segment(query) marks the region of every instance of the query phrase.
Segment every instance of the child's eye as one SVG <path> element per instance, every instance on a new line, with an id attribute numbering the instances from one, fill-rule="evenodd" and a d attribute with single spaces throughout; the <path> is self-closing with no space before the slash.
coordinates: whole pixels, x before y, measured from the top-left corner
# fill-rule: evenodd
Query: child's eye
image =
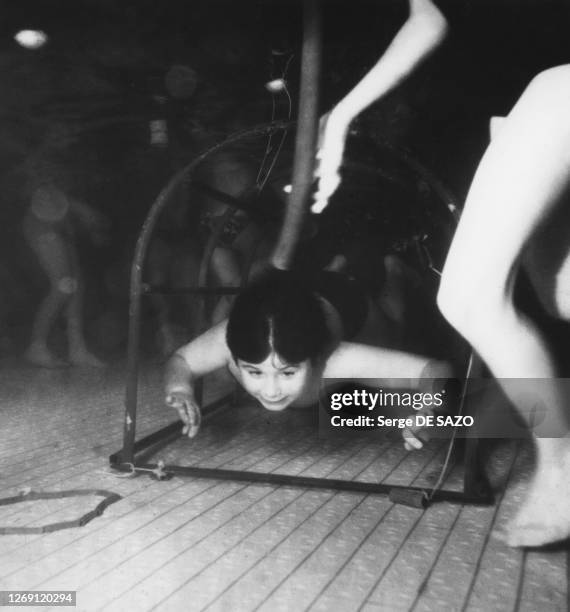
<path id="1" fill-rule="evenodd" d="M 257 370 L 246 370 L 249 376 L 255 377 L 259 377 L 261 374 L 261 372 Z"/>
<path id="2" fill-rule="evenodd" d="M 290 370 L 292 371 L 287 370 L 282 373 L 285 377 L 290 377 L 294 376 L 297 372 L 296 370 Z"/>

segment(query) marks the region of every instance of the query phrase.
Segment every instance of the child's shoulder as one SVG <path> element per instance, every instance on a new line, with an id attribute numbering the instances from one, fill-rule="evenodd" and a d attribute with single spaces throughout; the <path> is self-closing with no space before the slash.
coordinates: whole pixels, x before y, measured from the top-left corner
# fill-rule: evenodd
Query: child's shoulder
<path id="1" fill-rule="evenodd" d="M 226 340 L 226 321 L 222 321 L 177 350 L 175 353 L 184 358 L 194 370 L 206 373 L 218 368 L 224 367 L 231 361 L 231 355 Z"/>
<path id="2" fill-rule="evenodd" d="M 323 378 L 327 379 L 340 378 L 360 378 L 370 376 L 369 372 L 375 370 L 379 363 L 386 359 L 386 351 L 378 347 L 352 342 L 340 342 L 336 349 L 332 352 L 327 361 L 323 371 Z"/>
<path id="3" fill-rule="evenodd" d="M 333 378 L 343 378 L 347 376 L 347 366 L 349 366 L 351 357 L 354 354 L 353 343 L 340 342 L 331 352 L 327 359 L 323 370 L 322 377 L 326 379 Z"/>

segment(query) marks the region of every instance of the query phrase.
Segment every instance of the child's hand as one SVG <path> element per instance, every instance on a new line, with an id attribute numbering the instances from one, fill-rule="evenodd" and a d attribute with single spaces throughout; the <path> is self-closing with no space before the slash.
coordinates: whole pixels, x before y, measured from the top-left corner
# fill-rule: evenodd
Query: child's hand
<path id="1" fill-rule="evenodd" d="M 414 426 L 403 428 L 402 435 L 404 442 L 404 446 L 407 451 L 418 450 L 423 448 L 424 444 L 429 441 L 429 436 L 428 429 L 423 425 L 412 425 Z M 414 418 L 419 415 L 425 417 L 431 416 L 433 419 L 434 413 L 433 408 L 425 406 L 415 413 Z"/>
<path id="2" fill-rule="evenodd" d="M 182 431 L 183 434 L 187 434 L 189 438 L 193 438 L 198 432 L 201 422 L 201 413 L 200 408 L 191 392 L 183 391 L 175 391 L 167 394 L 165 401 L 166 405 L 177 410 L 181 419 L 184 424 Z"/>
<path id="3" fill-rule="evenodd" d="M 426 439 L 422 440 L 421 434 L 422 435 L 427 438 L 426 433 L 422 428 L 414 427 L 407 427 L 403 429 L 402 435 L 404 442 L 404 447 L 407 451 L 418 450 L 422 448 Z"/>
<path id="4" fill-rule="evenodd" d="M 311 208 L 312 212 L 318 214 L 326 208 L 329 199 L 337 189 L 341 181 L 340 172 L 348 131 L 349 123 L 334 110 L 321 117 L 319 128 L 319 138 L 317 158 L 317 167 L 315 173 L 318 183 L 317 191 L 314 196 L 314 202 Z"/>

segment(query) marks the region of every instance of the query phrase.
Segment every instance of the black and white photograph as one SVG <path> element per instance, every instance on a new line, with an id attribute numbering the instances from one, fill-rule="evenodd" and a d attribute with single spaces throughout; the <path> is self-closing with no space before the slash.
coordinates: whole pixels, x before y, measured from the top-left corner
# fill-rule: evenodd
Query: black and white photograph
<path id="1" fill-rule="evenodd" d="M 5 0 L 0 27 L 0 607 L 91 611 L 226 612 L 565 612 L 570 606 L 570 2 L 563 0 Z"/>

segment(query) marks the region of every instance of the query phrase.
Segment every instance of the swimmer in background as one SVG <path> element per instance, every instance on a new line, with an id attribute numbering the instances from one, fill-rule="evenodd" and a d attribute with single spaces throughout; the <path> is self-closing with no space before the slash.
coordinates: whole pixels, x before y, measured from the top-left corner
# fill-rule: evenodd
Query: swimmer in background
<path id="1" fill-rule="evenodd" d="M 102 242 L 108 229 L 108 223 L 101 214 L 85 203 L 68 195 L 49 178 L 36 179 L 31 196 L 31 203 L 23 222 L 23 231 L 26 241 L 36 256 L 39 264 L 49 279 L 49 292 L 42 300 L 34 316 L 30 342 L 25 354 L 26 360 L 34 365 L 47 368 L 64 367 L 68 365 L 101 367 L 105 364 L 88 350 L 84 336 L 83 323 L 83 278 L 78 257 L 76 232 L 78 228 L 85 229 L 95 244 Z M 59 359 L 49 347 L 49 337 L 62 313 L 66 321 L 69 362 Z"/>
<path id="2" fill-rule="evenodd" d="M 193 393 L 197 379 L 221 368 L 227 368 L 239 384 L 267 410 L 280 411 L 290 407 L 307 407 L 315 405 L 327 379 L 367 379 L 377 386 L 401 388 L 404 381 L 409 388 L 431 391 L 452 375 L 451 366 L 443 361 L 353 341 L 366 338 L 372 317 L 372 304 L 358 282 L 336 272 L 325 271 L 303 278 L 293 272 L 273 271 L 249 286 L 236 299 L 228 318 L 176 351 L 166 365 L 164 393 L 166 404 L 177 410 L 184 425 L 183 432 L 194 438 L 200 426 L 200 408 Z M 405 441 L 409 447 L 419 447 L 422 443 L 409 431 Z"/>

